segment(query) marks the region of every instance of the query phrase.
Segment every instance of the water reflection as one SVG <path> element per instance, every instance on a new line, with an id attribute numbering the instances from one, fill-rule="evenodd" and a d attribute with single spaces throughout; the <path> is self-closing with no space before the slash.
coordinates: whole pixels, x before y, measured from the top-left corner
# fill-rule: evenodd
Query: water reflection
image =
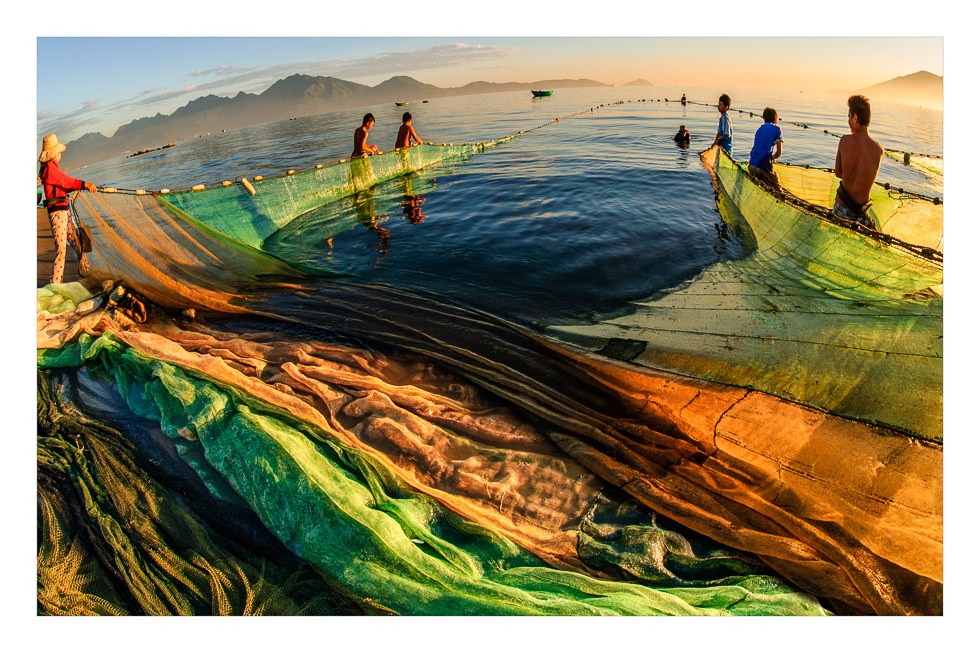
<path id="1" fill-rule="evenodd" d="M 401 179 L 400 183 L 402 195 L 402 201 L 401 206 L 404 217 L 402 218 L 413 224 L 420 224 L 427 216 L 422 213 L 422 205 L 425 201 L 425 198 L 415 193 L 414 186 L 414 179 L 415 175 L 408 175 Z"/>
<path id="2" fill-rule="evenodd" d="M 379 214 L 375 207 L 375 194 L 377 186 L 374 186 L 366 190 L 353 194 L 349 199 L 356 215 L 358 223 L 364 226 L 378 236 L 378 242 L 375 248 L 379 254 L 387 254 L 389 248 L 390 230 L 379 224 L 388 220 L 388 216 Z"/>

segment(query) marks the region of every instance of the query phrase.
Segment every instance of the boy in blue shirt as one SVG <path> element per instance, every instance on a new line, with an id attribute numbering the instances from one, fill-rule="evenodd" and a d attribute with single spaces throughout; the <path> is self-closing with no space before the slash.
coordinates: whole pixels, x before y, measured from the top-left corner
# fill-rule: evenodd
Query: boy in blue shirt
<path id="1" fill-rule="evenodd" d="M 719 122 L 718 132 L 713 145 L 718 145 L 726 151 L 731 157 L 732 153 L 732 131 L 730 118 L 727 114 L 730 107 L 731 101 L 730 97 L 726 94 L 722 94 L 719 98 L 717 107 L 721 115 Z"/>
<path id="2" fill-rule="evenodd" d="M 782 140 L 781 131 L 778 125 L 778 114 L 774 109 L 768 107 L 764 109 L 762 116 L 765 123 L 756 131 L 754 142 L 750 155 L 748 168 L 750 173 L 778 193 L 783 192 L 773 168 L 773 162 L 782 155 Z"/>

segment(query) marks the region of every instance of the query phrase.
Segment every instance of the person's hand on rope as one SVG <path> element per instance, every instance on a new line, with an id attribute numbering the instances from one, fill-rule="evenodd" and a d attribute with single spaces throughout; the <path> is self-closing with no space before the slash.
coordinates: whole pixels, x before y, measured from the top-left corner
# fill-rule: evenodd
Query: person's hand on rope
<path id="1" fill-rule="evenodd" d="M 89 182 L 83 182 L 86 190 L 91 193 L 95 193 L 96 191 L 96 187 L 93 183 Z"/>

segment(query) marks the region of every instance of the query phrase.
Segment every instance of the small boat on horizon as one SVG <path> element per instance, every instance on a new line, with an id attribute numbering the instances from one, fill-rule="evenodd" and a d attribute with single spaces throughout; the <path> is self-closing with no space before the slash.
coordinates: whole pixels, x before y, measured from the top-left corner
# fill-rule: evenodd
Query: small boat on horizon
<path id="1" fill-rule="evenodd" d="M 408 105 L 408 102 L 395 102 L 395 106 L 404 106 Z"/>
<path id="2" fill-rule="evenodd" d="M 552 96 L 553 91 L 547 90 L 532 90 L 533 97 L 545 97 Z"/>

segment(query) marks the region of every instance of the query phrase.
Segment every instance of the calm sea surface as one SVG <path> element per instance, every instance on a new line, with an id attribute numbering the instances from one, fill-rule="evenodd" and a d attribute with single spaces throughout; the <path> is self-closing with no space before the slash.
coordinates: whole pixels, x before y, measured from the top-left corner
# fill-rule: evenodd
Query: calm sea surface
<path id="1" fill-rule="evenodd" d="M 348 157 L 361 115 L 370 110 L 378 121 L 368 140 L 386 151 L 392 148 L 403 110 L 412 111 L 416 132 L 426 141 L 455 143 L 484 141 L 504 137 L 585 110 L 586 114 L 535 130 L 471 158 L 430 168 L 314 210 L 266 240 L 265 249 L 282 257 L 348 272 L 359 280 L 424 291 L 531 325 L 581 321 L 593 315 L 609 313 L 691 278 L 712 262 L 743 256 L 747 250 L 734 231 L 726 228 L 716 210 L 710 179 L 697 154 L 713 141 L 719 116 L 716 108 L 675 102 L 684 91 L 690 101 L 714 104 L 722 91 L 733 97 L 734 158 L 747 160 L 762 109 L 772 105 L 779 113 L 784 140 L 782 162 L 833 168 L 838 140 L 822 130 L 846 135 L 846 97 L 751 89 L 657 87 L 606 88 L 557 90 L 551 98 L 534 98 L 526 91 L 411 102 L 406 108 L 385 105 L 299 118 L 179 141 L 176 148 L 132 158 L 122 157 L 90 166 L 78 175 L 99 185 L 153 190 L 271 174 Z M 879 102 L 873 105 L 871 135 L 887 148 L 933 155 L 943 155 L 943 114 L 931 109 Z M 942 196 L 942 182 L 886 156 L 878 179 L 929 196 Z M 690 149 L 679 148 L 671 139 L 682 123 L 693 133 Z"/>

